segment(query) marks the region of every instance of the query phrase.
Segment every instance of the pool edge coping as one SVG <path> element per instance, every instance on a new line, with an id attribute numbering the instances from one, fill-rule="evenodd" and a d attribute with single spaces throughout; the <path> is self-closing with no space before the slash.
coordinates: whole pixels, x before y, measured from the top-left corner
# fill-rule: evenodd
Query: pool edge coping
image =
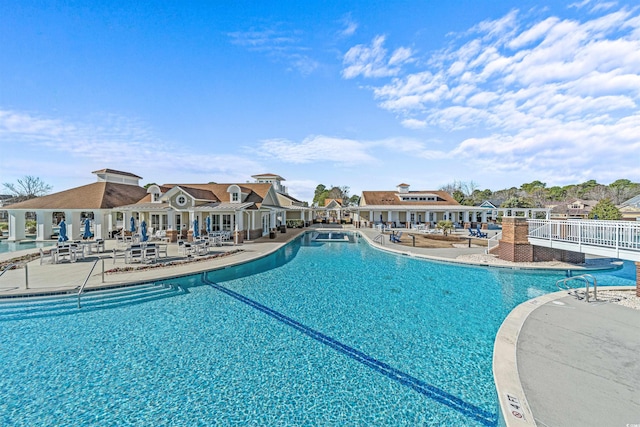
<path id="1" fill-rule="evenodd" d="M 515 307 L 507 316 L 502 323 L 495 337 L 492 362 L 493 375 L 499 407 L 499 418 L 505 427 L 525 427 L 538 426 L 527 400 L 518 371 L 517 348 L 518 339 L 523 326 L 529 316 L 537 309 L 549 303 L 567 297 L 567 291 L 558 291 L 528 300 Z M 613 291 L 633 291 L 635 286 L 612 286 L 605 289 Z"/>

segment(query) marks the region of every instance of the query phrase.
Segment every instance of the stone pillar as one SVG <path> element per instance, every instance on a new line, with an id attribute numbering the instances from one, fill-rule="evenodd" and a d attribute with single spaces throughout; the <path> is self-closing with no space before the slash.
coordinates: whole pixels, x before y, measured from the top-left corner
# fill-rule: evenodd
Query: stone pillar
<path id="1" fill-rule="evenodd" d="M 171 229 L 166 231 L 166 235 L 169 241 L 169 242 L 173 243 L 177 242 L 178 238 L 178 231 L 173 229 Z"/>
<path id="2" fill-rule="evenodd" d="M 502 224 L 502 238 L 499 243 L 498 257 L 504 260 L 514 262 L 533 262 L 533 248 L 528 239 L 528 224 L 526 218 L 518 217 L 503 217 Z"/>

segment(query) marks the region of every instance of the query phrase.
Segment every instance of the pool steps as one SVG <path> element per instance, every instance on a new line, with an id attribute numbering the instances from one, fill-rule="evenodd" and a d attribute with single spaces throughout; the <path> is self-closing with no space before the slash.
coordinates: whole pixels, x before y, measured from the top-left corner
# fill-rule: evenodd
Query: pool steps
<path id="1" fill-rule="evenodd" d="M 85 291 L 82 295 L 82 308 L 78 309 L 76 292 L 57 296 L 33 298 L 18 298 L 0 301 L 0 321 L 15 320 L 73 314 L 82 311 L 95 310 L 142 303 L 171 297 L 189 292 L 179 286 L 161 283 L 151 283 L 149 284 L 89 291 Z"/>

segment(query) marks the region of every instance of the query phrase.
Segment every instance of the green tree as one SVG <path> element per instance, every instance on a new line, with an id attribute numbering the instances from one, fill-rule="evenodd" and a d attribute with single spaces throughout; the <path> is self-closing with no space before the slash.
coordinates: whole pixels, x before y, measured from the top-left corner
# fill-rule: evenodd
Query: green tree
<path id="1" fill-rule="evenodd" d="M 324 202 L 327 197 L 328 197 L 328 193 L 329 193 L 325 185 L 321 184 L 319 184 L 316 188 L 314 194 L 313 202 L 318 204 L 316 205 L 320 206 L 324 206 Z"/>
<path id="2" fill-rule="evenodd" d="M 52 186 L 47 184 L 38 177 L 28 175 L 21 179 L 17 179 L 17 184 L 9 183 L 4 183 L 3 186 L 9 192 L 12 197 L 12 202 L 18 202 L 42 196 L 47 194 L 51 191 Z"/>
<path id="3" fill-rule="evenodd" d="M 526 184 L 522 184 L 520 188 L 524 191 L 529 194 L 532 194 L 534 191 L 546 188 L 546 183 L 544 183 L 538 180 L 534 180 L 533 182 Z"/>
<path id="4" fill-rule="evenodd" d="M 577 192 L 576 196 L 580 198 L 584 198 L 599 185 L 601 185 L 596 182 L 596 180 L 589 180 L 585 182 L 577 185 Z"/>
<path id="5" fill-rule="evenodd" d="M 499 206 L 502 208 L 535 208 L 535 203 L 530 198 L 522 197 L 515 196 L 508 199 Z"/>
<path id="6" fill-rule="evenodd" d="M 618 208 L 614 205 L 610 199 L 606 198 L 599 201 L 594 207 L 589 214 L 589 219 L 595 219 L 596 217 L 601 220 L 619 220 L 622 216 Z"/>
<path id="7" fill-rule="evenodd" d="M 458 203 L 463 204 L 464 204 L 466 198 L 464 193 L 461 190 L 457 189 L 452 192 L 451 194 L 452 196 Z"/>
<path id="8" fill-rule="evenodd" d="M 322 184 L 318 184 L 316 188 L 314 194 L 313 202 L 320 206 L 324 206 L 326 198 L 333 199 L 341 199 L 344 205 L 348 205 L 351 203 L 351 199 L 349 195 L 349 186 L 330 186 L 330 188 Z M 359 196 L 356 200 L 359 201 Z"/>
<path id="9" fill-rule="evenodd" d="M 613 204 L 619 204 L 631 198 L 640 193 L 640 184 L 634 183 L 627 179 L 619 179 L 608 185 L 610 191 Z"/>
<path id="10" fill-rule="evenodd" d="M 549 199 L 555 201 L 559 201 L 564 200 L 567 196 L 567 189 L 559 186 L 554 186 L 547 189 L 547 194 Z"/>

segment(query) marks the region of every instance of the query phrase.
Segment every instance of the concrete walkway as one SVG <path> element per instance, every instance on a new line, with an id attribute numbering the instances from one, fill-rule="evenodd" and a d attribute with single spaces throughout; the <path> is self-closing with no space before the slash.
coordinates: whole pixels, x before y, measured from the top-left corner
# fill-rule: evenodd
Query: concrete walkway
<path id="1" fill-rule="evenodd" d="M 640 425 L 640 311 L 604 302 L 588 303 L 569 297 L 564 293 L 554 293 L 528 301 L 515 308 L 505 320 L 497 336 L 494 351 L 494 379 L 507 426 L 611 426 Z M 102 261 L 98 262 L 86 288 L 95 288 L 153 281 L 244 263 L 273 252 L 306 230 L 289 228 L 286 233 L 277 233 L 275 239 L 262 238 L 236 246 L 230 244 L 212 249 L 209 256 L 242 250 L 229 255 L 167 267 L 122 272 L 102 275 Z M 0 299 L 4 297 L 72 291 L 83 283 L 96 259 L 104 259 L 105 270 L 127 267 L 122 258 L 111 258 L 116 242 L 108 240 L 106 253 L 93 255 L 75 263 L 47 264 L 41 265 L 38 259 L 28 263 L 29 289 L 25 289 L 25 269 L 9 270 L 0 279 Z M 388 243 L 388 235 L 384 245 L 372 243 L 377 248 L 396 253 L 448 262 L 462 262 L 488 266 L 483 247 L 435 249 L 413 247 Z M 176 243 L 168 246 L 168 260 L 183 262 L 185 257 L 179 257 Z M 508 268 L 525 268 L 529 266 L 494 261 L 493 266 Z M 358 229 L 370 241 L 380 233 L 371 229 Z M 22 254 L 0 254 L 0 262 Z M 548 268 L 567 269 L 563 263 Z"/>

